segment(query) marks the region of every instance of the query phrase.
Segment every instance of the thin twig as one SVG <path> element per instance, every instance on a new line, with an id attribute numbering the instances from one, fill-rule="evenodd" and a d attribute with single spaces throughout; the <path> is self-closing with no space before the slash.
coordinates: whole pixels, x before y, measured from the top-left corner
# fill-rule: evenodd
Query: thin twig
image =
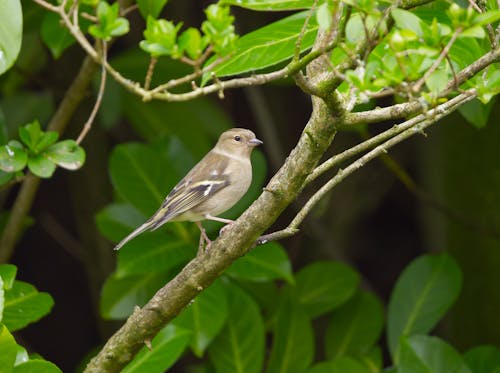
<path id="1" fill-rule="evenodd" d="M 100 84 L 96 101 L 90 115 L 88 119 L 84 125 L 81 132 L 78 137 L 76 141 L 77 144 L 81 144 L 81 143 L 86 136 L 90 130 L 100 107 L 105 89 L 106 81 L 106 70 L 104 65 L 101 65 L 101 75 Z M 107 47 L 106 42 L 102 41 L 102 55 L 105 60 L 108 53 L 106 52 Z"/>
<path id="2" fill-rule="evenodd" d="M 396 145 L 417 133 L 422 133 L 424 129 L 446 116 L 457 109 L 463 104 L 473 99 L 476 95 L 475 90 L 469 90 L 428 112 L 420 115 L 405 122 L 399 125 L 405 129 L 379 145 L 352 163 L 344 169 L 339 169 L 336 175 L 327 182 L 317 191 L 313 195 L 304 205 L 301 210 L 297 213 L 288 226 L 284 229 L 262 236 L 256 241 L 256 245 L 275 239 L 279 239 L 290 236 L 298 232 L 299 227 L 304 220 L 317 203 L 338 184 L 348 176 L 362 167 L 368 162 L 387 152 L 388 149 Z M 312 181 L 309 177 L 305 183 Z M 344 159 L 348 158 L 344 154 Z M 370 144 L 371 147 L 376 144 Z M 335 164 L 339 164 L 338 160 Z M 368 143 L 366 141 L 362 144 Z"/>
<path id="3" fill-rule="evenodd" d="M 149 90 L 149 89 L 154 71 L 154 69 L 158 60 L 158 58 L 156 57 L 151 57 L 144 83 L 144 88 L 145 90 Z"/>

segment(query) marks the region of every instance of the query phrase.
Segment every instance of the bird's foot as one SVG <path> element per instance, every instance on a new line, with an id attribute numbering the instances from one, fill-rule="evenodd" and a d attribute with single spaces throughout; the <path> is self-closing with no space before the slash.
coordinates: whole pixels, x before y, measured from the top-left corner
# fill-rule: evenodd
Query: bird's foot
<path id="1" fill-rule="evenodd" d="M 209 250 L 210 247 L 212 242 L 206 233 L 205 229 L 203 227 L 200 222 L 196 222 L 196 223 L 200 230 L 200 234 L 199 245 L 197 255 L 199 255 Z"/>

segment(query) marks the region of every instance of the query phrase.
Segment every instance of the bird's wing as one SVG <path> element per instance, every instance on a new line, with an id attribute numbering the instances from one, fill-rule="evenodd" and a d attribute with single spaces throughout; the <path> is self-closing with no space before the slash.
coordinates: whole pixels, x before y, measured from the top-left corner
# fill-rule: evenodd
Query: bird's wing
<path id="1" fill-rule="evenodd" d="M 167 221 L 171 220 L 204 202 L 216 193 L 230 184 L 229 176 L 224 173 L 228 163 L 226 159 L 220 159 L 220 157 L 213 157 L 213 153 L 208 153 L 206 157 L 206 162 L 201 161 L 187 174 L 185 178 L 180 181 L 169 194 L 158 210 L 150 220 L 154 223 L 151 229 L 153 230 L 157 228 Z"/>

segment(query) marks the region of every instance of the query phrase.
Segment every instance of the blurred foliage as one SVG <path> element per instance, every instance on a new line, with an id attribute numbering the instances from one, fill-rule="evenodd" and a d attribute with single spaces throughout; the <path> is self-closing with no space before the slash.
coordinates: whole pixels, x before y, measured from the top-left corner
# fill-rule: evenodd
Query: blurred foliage
<path id="1" fill-rule="evenodd" d="M 500 114 L 494 97 L 500 90 L 500 71 L 493 64 L 461 87 L 478 89 L 479 98 L 460 108 L 463 117 L 454 116 L 435 130 L 420 151 L 413 143 L 394 157 L 447 208 L 409 194 L 397 183 L 399 174 L 389 173 L 380 165 L 370 165 L 327 198 L 308 221 L 300 235 L 282 243 L 272 242 L 258 247 L 238 260 L 151 341 L 151 350 L 145 346 L 124 372 L 190 371 L 195 372 L 426 373 L 500 373 L 499 274 L 499 197 L 498 148 Z M 172 186 L 211 148 L 221 131 L 234 126 L 253 127 L 256 133 L 275 134 L 265 139 L 264 152 L 292 147 L 303 128 L 310 105 L 308 100 L 286 86 L 270 86 L 261 94 L 266 107 L 255 107 L 241 91 L 225 92 L 226 100 L 218 102 L 211 97 L 178 103 L 145 102 L 109 78 L 97 121 L 82 148 L 74 141 L 95 98 L 89 97 L 70 125 L 67 141 L 46 127 L 83 57 L 60 18 L 30 2 L 23 3 L 22 18 L 19 0 L 4 0 L 0 8 L 0 183 L 8 185 L 29 172 L 50 179 L 40 192 L 32 212 L 36 224 L 22 236 L 14 259 L 21 277 L 54 294 L 53 314 L 39 321 L 53 309 L 53 297 L 18 279 L 15 265 L 0 265 L 0 372 L 59 372 L 59 368 L 31 352 L 39 351 L 70 372 L 90 349 L 104 342 L 116 325 L 109 320 L 123 320 L 179 272 L 197 252 L 199 233 L 192 223 L 174 223 L 130 241 L 117 255 L 113 272 L 105 263 L 115 260 L 111 247 L 155 211 Z M 213 70 L 217 78 L 270 70 L 310 49 L 319 29 L 328 28 L 335 1 L 320 1 L 306 28 L 301 31 L 313 0 L 224 0 L 203 9 L 194 1 L 137 0 L 138 12 L 129 17 L 120 13 L 117 3 L 89 0 L 80 3 L 82 13 L 94 14 L 96 19 L 80 14 L 79 25 L 93 37 L 104 40 L 123 35 L 110 52 L 109 63 L 131 81 L 143 82 L 151 59 L 157 59 L 151 87 L 219 61 Z M 489 50 L 487 23 L 497 27 L 500 14 L 496 1 L 486 1 L 481 15 L 461 4 L 439 1 L 413 10 L 391 9 L 392 27 L 362 65 L 347 71 L 339 92 L 355 92 L 357 104 L 379 105 L 370 95 L 391 87 L 397 102 L 409 94 L 402 87 L 420 80 L 452 37 L 457 37 L 447 56 L 423 82 L 422 97 L 431 105 L 441 101 L 437 94 L 455 74 Z M 350 7 L 344 43 L 332 51 L 331 62 L 336 65 L 347 59 L 349 50 L 367 39 L 366 25 L 375 27 L 381 35 L 389 29 L 382 17 L 386 3 L 372 0 L 345 0 Z M 258 150 L 253 153 L 254 179 L 248 194 L 224 216 L 235 219 L 259 195 L 269 175 L 265 154 Z M 365 132 L 356 129 L 340 133 L 337 148 L 353 146 Z M 0 192 L 4 212 L 11 207 L 16 188 Z M 258 119 L 262 109 L 270 113 L 274 128 L 267 128 Z M 215 238 L 222 224 L 206 222 L 208 234 Z M 198 85 L 209 84 L 215 76 L 207 73 L 195 79 Z M 285 224 L 297 208 L 293 205 L 278 224 Z M 71 170 L 83 167 L 78 173 L 54 172 L 57 166 Z M 426 254 L 430 251 L 445 251 L 449 254 Z M 187 85 L 172 90 L 184 93 Z M 101 257 L 90 255 L 100 249 Z"/>

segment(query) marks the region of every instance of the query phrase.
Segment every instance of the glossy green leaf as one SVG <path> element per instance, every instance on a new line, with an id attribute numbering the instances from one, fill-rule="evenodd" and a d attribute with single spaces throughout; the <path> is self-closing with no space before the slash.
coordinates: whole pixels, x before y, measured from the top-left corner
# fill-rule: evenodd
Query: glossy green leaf
<path id="1" fill-rule="evenodd" d="M 391 10 L 391 15 L 395 22 L 398 28 L 404 30 L 410 30 L 419 36 L 423 36 L 422 21 L 418 16 L 411 12 L 403 9 L 396 8 Z"/>
<path id="2" fill-rule="evenodd" d="M 31 172 L 36 175 L 42 178 L 48 178 L 52 176 L 55 171 L 56 167 L 55 163 L 54 163 L 41 155 L 36 155 L 28 157 L 28 167 Z"/>
<path id="3" fill-rule="evenodd" d="M 16 366 L 26 362 L 29 360 L 29 356 L 28 353 L 25 348 L 19 345 L 17 345 L 16 358 L 14 365 Z"/>
<path id="4" fill-rule="evenodd" d="M 144 346 L 134 358 L 122 371 L 122 373 L 162 373 L 168 370 L 177 360 L 184 351 L 187 346 L 192 333 L 185 329 L 170 324 L 163 328 L 153 339 L 151 343 L 151 350 Z"/>
<path id="5" fill-rule="evenodd" d="M 23 16 L 20 0 L 4 0 L 0 2 L 0 75 L 2 74 L 12 66 L 16 60 L 21 47 L 22 38 Z"/>
<path id="6" fill-rule="evenodd" d="M 62 371 L 54 364 L 48 361 L 40 359 L 33 359 L 18 365 L 14 367 L 13 373 L 62 373 Z"/>
<path id="7" fill-rule="evenodd" d="M 314 339 L 312 327 L 309 317 L 304 309 L 300 305 L 289 299 L 285 299 L 276 313 L 275 322 L 273 333 L 273 342 L 268 365 L 267 373 L 285 372 L 290 373 L 300 373 L 305 372 L 312 362 L 314 355 Z"/>
<path id="8" fill-rule="evenodd" d="M 279 11 L 290 10 L 307 9 L 311 8 L 314 3 L 314 0 L 221 0 L 220 3 L 249 9 L 257 11 Z"/>
<path id="9" fill-rule="evenodd" d="M 43 133 L 38 140 L 33 150 L 34 150 L 36 154 L 44 150 L 48 147 L 53 144 L 57 141 L 59 137 L 59 133 L 55 131 L 46 131 L 48 132 L 43 132 Z"/>
<path id="10" fill-rule="evenodd" d="M 245 35 L 238 39 L 235 50 L 231 55 L 231 58 L 217 66 L 213 71 L 218 77 L 240 74 L 251 71 L 256 71 L 277 64 L 293 57 L 296 47 L 296 42 L 301 32 L 302 27 L 309 12 L 302 12 L 285 18 Z M 315 18 L 311 18 L 303 36 L 300 50 L 304 51 L 310 48 L 314 41 L 318 28 Z M 207 76 L 203 82 L 207 81 L 211 77 Z M 208 60 L 207 65 L 213 62 L 213 60 Z"/>
<path id="11" fill-rule="evenodd" d="M 97 13 L 98 23 L 89 27 L 88 30 L 91 35 L 97 38 L 109 41 L 114 36 L 120 36 L 129 32 L 129 23 L 127 19 L 119 16 L 119 4 L 115 3 L 111 5 L 104 1 L 100 1 L 97 7 Z"/>
<path id="12" fill-rule="evenodd" d="M 175 324 L 192 331 L 192 338 L 190 342 L 191 349 L 197 357 L 201 357 L 208 346 L 221 330 L 225 323 L 228 317 L 228 303 L 225 288 L 220 281 L 217 281 L 208 288 L 195 298 L 195 299 L 174 321 Z"/>
<path id="13" fill-rule="evenodd" d="M 448 344 L 437 337 L 433 337 L 421 335 L 414 335 L 407 338 L 403 338 L 401 346 L 400 357 L 398 367 L 398 373 L 448 373 L 452 372 L 457 373 L 472 373 L 466 365 L 459 353 Z"/>
<path id="14" fill-rule="evenodd" d="M 0 264 L 0 277 L 2 278 L 3 282 L 3 288 L 7 290 L 11 289 L 13 285 L 17 272 L 17 268 L 15 265 L 9 264 Z"/>
<path id="15" fill-rule="evenodd" d="M 230 284 L 226 286 L 226 292 L 228 299 L 228 316 L 226 324 L 214 341 L 210 344 L 208 349 L 209 357 L 217 373 L 223 373 L 227 372 L 238 373 L 258 373 L 262 372 L 265 350 L 265 338 L 263 321 L 258 307 L 254 300 L 236 285 Z"/>
<path id="16" fill-rule="evenodd" d="M 493 108 L 496 101 L 495 99 L 491 100 L 486 104 L 481 103 L 478 99 L 474 99 L 460 106 L 458 110 L 462 116 L 466 119 L 468 123 L 479 129 L 485 127 L 488 122 L 492 108 Z"/>
<path id="17" fill-rule="evenodd" d="M 319 363 L 315 365 L 306 372 L 308 373 L 370 373 L 367 367 L 358 361 L 350 357 L 340 357 L 332 361 Z"/>
<path id="18" fill-rule="evenodd" d="M 181 146 L 188 150 L 193 161 L 190 165 L 190 168 L 213 147 L 219 135 L 224 131 L 234 126 L 227 114 L 222 111 L 221 107 L 206 98 L 193 100 L 188 102 L 170 103 L 155 101 L 145 103 L 134 95 L 126 94 L 124 98 L 124 112 L 137 133 L 147 140 L 152 142 L 168 135 L 174 135 L 181 141 Z M 179 159 L 175 158 L 173 168 L 178 161 L 181 165 L 184 161 L 179 155 Z M 170 143 L 165 148 L 170 152 L 174 144 Z"/>
<path id="19" fill-rule="evenodd" d="M 270 281 L 278 279 L 283 279 L 290 283 L 294 281 L 291 268 L 291 264 L 285 250 L 280 244 L 272 242 L 257 247 L 241 258 L 234 262 L 226 272 L 226 274 L 239 279 L 243 279 L 253 281 Z"/>
<path id="20" fill-rule="evenodd" d="M 460 291 L 462 280 L 461 271 L 454 259 L 446 254 L 428 255 L 418 258 L 408 265 L 400 276 L 391 295 L 388 310 L 388 345 L 393 356 L 397 362 L 397 347 L 401 336 L 410 336 L 414 334 L 424 334 L 430 331 L 444 315 L 449 308 L 455 301 Z"/>
<path id="21" fill-rule="evenodd" d="M 34 120 L 34 121 L 24 126 L 19 128 L 19 136 L 21 140 L 30 150 L 34 151 L 36 150 L 36 146 L 38 142 L 43 136 L 43 132 L 41 129 L 40 124 L 38 120 Z"/>
<path id="22" fill-rule="evenodd" d="M 473 373 L 500 373 L 500 348 L 496 347 L 492 345 L 484 345 L 482 346 L 475 347 L 467 351 L 464 355 L 464 359 L 467 365 Z"/>
<path id="23" fill-rule="evenodd" d="M 375 346 L 373 349 L 366 354 L 358 357 L 360 362 L 362 362 L 368 369 L 369 373 L 378 373 L 382 371 L 383 367 L 383 360 L 382 351 L 379 346 Z"/>
<path id="24" fill-rule="evenodd" d="M 153 18 L 157 18 L 160 14 L 163 8 L 166 4 L 168 0 L 137 0 L 137 4 L 139 8 L 139 10 L 144 19 L 147 19 L 148 15 L 152 16 Z"/>
<path id="25" fill-rule="evenodd" d="M 163 229 L 157 232 L 145 233 L 126 244 L 119 252 L 117 269 L 115 274 L 117 278 L 141 273 L 160 272 L 170 271 L 186 263 L 196 255 L 197 245 L 187 242 L 176 237 L 171 234 L 167 234 Z"/>
<path id="26" fill-rule="evenodd" d="M 332 313 L 331 320 L 326 331 L 325 342 L 325 354 L 328 359 L 333 359 L 342 356 L 350 355 L 357 356 L 368 353 L 380 336 L 384 321 L 383 307 L 380 301 L 374 294 L 362 291 L 359 291 L 353 298 Z"/>
<path id="27" fill-rule="evenodd" d="M 10 333 L 6 326 L 0 323 L 0 370 L 7 372 L 11 372 L 16 358 L 17 350 L 17 346 L 16 342 L 14 338 Z"/>
<path id="28" fill-rule="evenodd" d="M 102 316 L 107 319 L 123 319 L 129 316 L 133 311 L 136 306 L 140 307 L 147 303 L 151 297 L 155 294 L 158 289 L 167 283 L 172 276 L 170 273 L 162 273 L 150 272 L 152 273 L 140 274 L 119 278 L 112 274 L 105 282 L 101 295 L 100 311 Z"/>
<path id="29" fill-rule="evenodd" d="M 3 316 L 3 322 L 11 332 L 21 329 L 29 324 L 38 320 L 49 313 L 54 303 L 52 298 L 49 294 L 42 292 L 38 292 L 35 287 L 27 283 L 20 281 L 15 281 L 11 289 L 5 292 L 5 300 Z"/>
<path id="30" fill-rule="evenodd" d="M 26 152 L 22 146 L 19 142 L 13 140 L 6 145 L 0 146 L 0 170 L 10 173 L 20 171 L 26 166 L 28 160 L 28 156 Z"/>
<path id="31" fill-rule="evenodd" d="M 181 179 L 177 175 L 172 165 L 163 158 L 161 154 L 156 151 L 151 147 L 141 144 L 130 143 L 116 146 L 113 151 L 110 160 L 110 167 L 111 179 L 114 187 L 122 197 L 143 213 L 148 216 L 152 215 L 160 205 L 171 189 Z"/>
<path id="32" fill-rule="evenodd" d="M 50 146 L 44 151 L 43 155 L 51 161 L 61 167 L 70 170 L 76 170 L 80 168 L 84 163 L 86 157 L 84 149 L 77 144 L 74 140 L 65 140 L 56 143 Z"/>
<path id="33" fill-rule="evenodd" d="M 145 40 L 142 40 L 139 45 L 145 51 L 151 54 L 152 57 L 169 56 L 173 58 L 179 58 L 181 55 L 177 42 L 177 34 L 182 24 L 178 23 L 176 26 L 172 21 L 168 21 L 164 19 L 156 19 L 151 16 L 147 16 L 147 27 L 144 32 Z"/>
<path id="34" fill-rule="evenodd" d="M 500 20 L 500 10 L 490 10 L 492 11 L 488 11 L 480 13 L 479 13 L 474 17 L 473 22 L 474 24 L 482 26 L 495 22 L 499 20 Z"/>
<path id="35" fill-rule="evenodd" d="M 341 305 L 353 296 L 357 288 L 359 281 L 359 275 L 353 270 L 345 264 L 337 262 L 315 262 L 302 269 L 296 276 L 296 293 L 300 303 L 311 317 L 316 317 L 322 314 L 330 311 Z"/>
<path id="36" fill-rule="evenodd" d="M 61 19 L 58 14 L 51 12 L 46 12 L 42 21 L 41 34 L 42 39 L 49 49 L 54 59 L 58 59 L 67 48 L 75 43 L 76 41 L 67 28 L 61 23 Z"/>
<path id="37" fill-rule="evenodd" d="M 202 54 L 205 48 L 208 41 L 207 39 L 202 37 L 198 29 L 190 27 L 180 35 L 178 41 L 178 45 L 181 52 L 185 52 L 191 59 L 195 60 L 199 58 Z"/>
<path id="38" fill-rule="evenodd" d="M 113 242 L 117 243 L 133 230 L 145 222 L 147 217 L 129 204 L 109 204 L 96 215 L 96 224 L 101 234 Z"/>

